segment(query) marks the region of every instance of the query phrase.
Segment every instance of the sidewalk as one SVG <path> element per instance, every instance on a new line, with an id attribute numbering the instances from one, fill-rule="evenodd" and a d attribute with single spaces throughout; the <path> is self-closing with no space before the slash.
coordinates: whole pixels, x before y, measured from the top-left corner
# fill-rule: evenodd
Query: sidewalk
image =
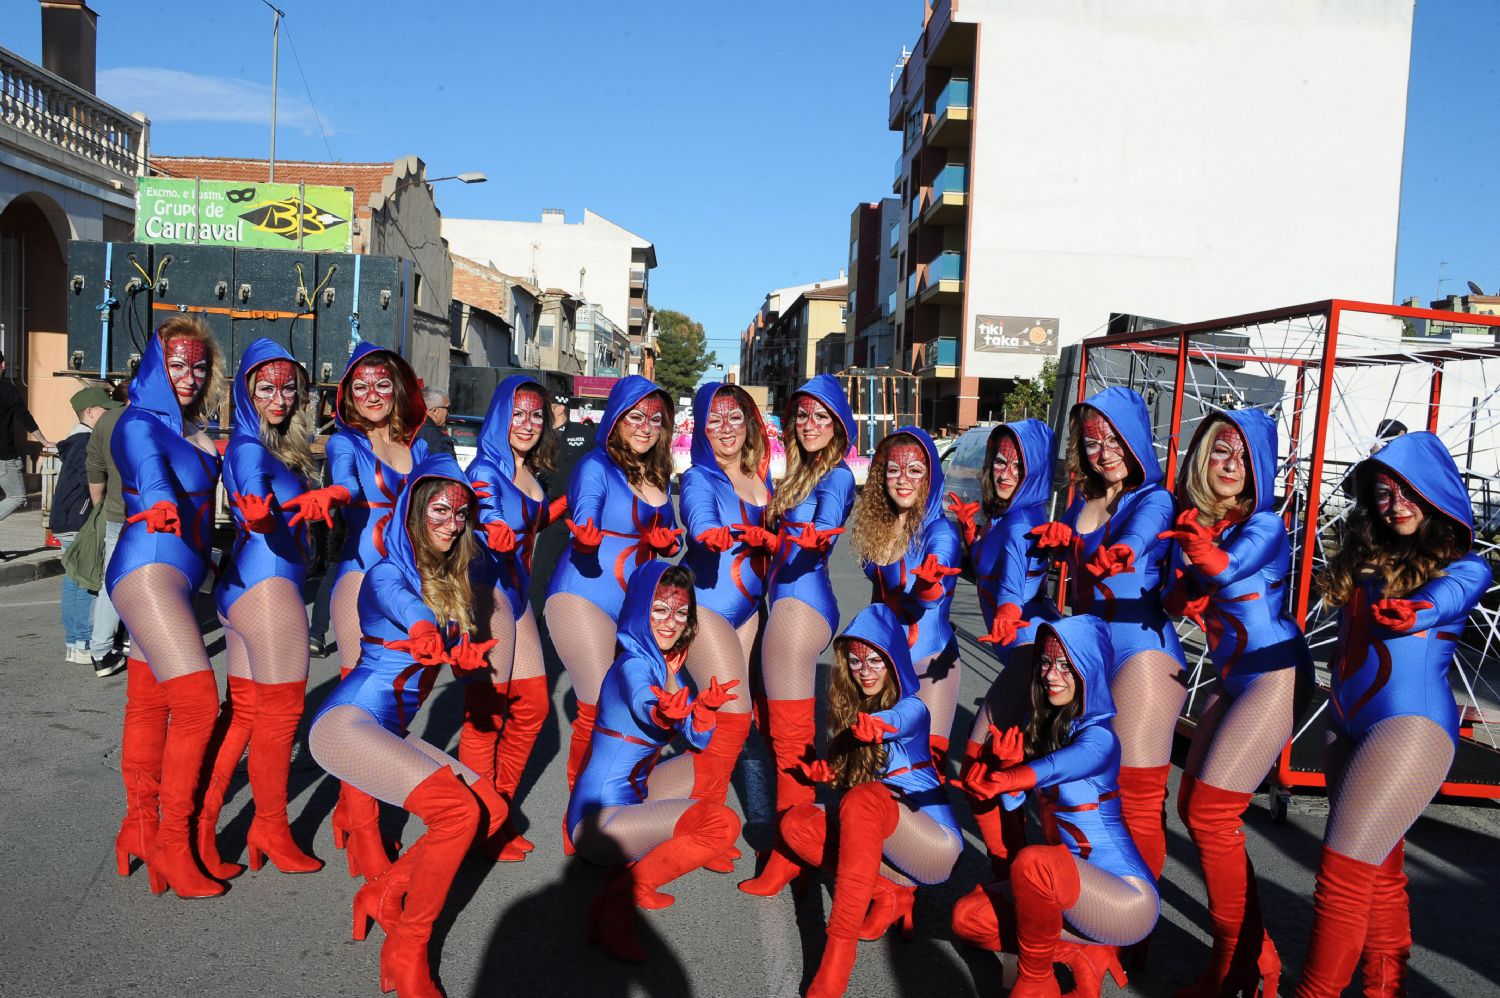
<path id="1" fill-rule="evenodd" d="M 45 527 L 36 495 L 32 495 L 27 508 L 16 512 L 0 522 L 0 587 L 19 584 L 62 574 L 61 549 L 45 547 Z"/>

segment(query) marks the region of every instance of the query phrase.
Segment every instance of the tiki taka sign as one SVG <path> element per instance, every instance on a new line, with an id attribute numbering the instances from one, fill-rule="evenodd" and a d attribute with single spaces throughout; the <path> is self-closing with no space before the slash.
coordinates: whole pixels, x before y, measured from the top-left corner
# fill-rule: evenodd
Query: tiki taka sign
<path id="1" fill-rule="evenodd" d="M 1008 316 L 976 315 L 972 344 L 973 350 L 978 353 L 1026 353 L 1054 355 L 1058 352 L 1058 319 Z"/>
<path id="2" fill-rule="evenodd" d="M 352 238 L 353 193 L 351 188 L 282 184 L 144 177 L 138 178 L 136 240 L 151 243 L 172 242 L 250 248 L 350 251 Z"/>

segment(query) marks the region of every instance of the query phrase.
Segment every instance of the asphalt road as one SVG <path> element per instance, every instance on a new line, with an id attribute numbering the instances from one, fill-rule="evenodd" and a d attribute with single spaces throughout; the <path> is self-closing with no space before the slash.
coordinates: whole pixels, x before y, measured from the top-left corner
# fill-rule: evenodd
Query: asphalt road
<path id="1" fill-rule="evenodd" d="M 111 845 L 123 808 L 117 761 L 125 676 L 97 681 L 90 670 L 61 662 L 58 578 L 0 589 L 0 660 L 13 693 L 0 708 L 0 995 L 376 995 L 380 934 L 358 944 L 350 939 L 350 902 L 357 886 L 332 845 L 328 820 L 337 791 L 300 745 L 291 778 L 293 832 L 329 864 L 320 874 L 246 873 L 222 899 L 192 901 L 150 895 L 143 870 L 123 879 L 115 874 Z M 603 871 L 563 858 L 557 828 L 564 801 L 562 744 L 569 683 L 554 670 L 554 712 L 540 739 L 522 789 L 521 811 L 538 848 L 524 864 L 466 863 L 435 934 L 442 983 L 449 995 L 792 996 L 811 978 L 821 952 L 829 884 L 801 900 L 748 898 L 733 885 L 754 870 L 750 848 L 733 876 L 697 871 L 672 884 L 675 907 L 641 914 L 639 932 L 649 960 L 639 967 L 616 963 L 584 942 L 584 916 Z M 1407 850 L 1416 943 L 1411 965 L 1411 995 L 1500 995 L 1496 916 L 1500 904 L 1499 811 L 1489 806 L 1433 806 L 1412 831 Z M 958 806 L 970 844 L 948 884 L 919 892 L 916 940 L 863 943 L 850 995 L 1001 995 L 997 957 L 955 947 L 947 924 L 951 904 L 988 870 L 965 806 Z M 1326 809 L 1321 798 L 1297 797 L 1286 825 L 1273 826 L 1262 795 L 1249 814 L 1247 832 L 1269 924 L 1288 968 L 1282 991 L 1292 991 L 1310 928 L 1313 879 Z M 1207 955 L 1206 907 L 1191 842 L 1172 813 L 1161 919 L 1146 970 L 1133 975 L 1129 994 L 1167 995 L 1194 976 Z M 955 606 L 965 665 L 957 733 L 965 731 L 992 674 L 988 653 L 972 639 L 980 629 L 973 587 L 962 582 Z M 745 837 L 753 847 L 770 842 L 765 754 L 753 734 L 729 800 L 746 816 Z M 412 728 L 440 746 L 456 744 L 462 692 L 448 680 L 439 685 Z M 224 812 L 220 840 L 226 858 L 240 858 L 251 814 L 242 768 Z M 842 545 L 835 556 L 836 587 L 847 618 L 868 599 L 868 588 Z M 313 660 L 309 704 L 319 704 L 337 681 L 336 657 Z M 420 834 L 420 824 L 391 812 L 390 831 L 409 840 Z M 207 633 L 222 681 L 222 636 L 216 625 Z"/>

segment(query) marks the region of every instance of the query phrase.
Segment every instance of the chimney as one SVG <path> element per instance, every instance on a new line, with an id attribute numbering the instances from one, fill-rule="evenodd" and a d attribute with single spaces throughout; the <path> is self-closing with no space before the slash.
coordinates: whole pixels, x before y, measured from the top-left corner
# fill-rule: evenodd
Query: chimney
<path id="1" fill-rule="evenodd" d="M 541 222 L 544 224 L 565 224 L 565 210 L 560 208 L 543 208 L 541 215 Z"/>
<path id="2" fill-rule="evenodd" d="M 44 68 L 92 94 L 96 87 L 96 12 L 89 8 L 84 0 L 40 0 L 42 20 L 42 63 Z"/>

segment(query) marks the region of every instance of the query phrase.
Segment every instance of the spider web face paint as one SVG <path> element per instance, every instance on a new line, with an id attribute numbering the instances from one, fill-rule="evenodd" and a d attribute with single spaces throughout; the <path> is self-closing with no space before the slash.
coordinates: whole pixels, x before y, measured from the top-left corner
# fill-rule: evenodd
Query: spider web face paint
<path id="1" fill-rule="evenodd" d="M 180 404 L 188 405 L 198 397 L 207 381 L 209 371 L 208 348 L 205 341 L 191 337 L 174 337 L 166 342 L 165 362 L 169 379 Z"/>
<path id="2" fill-rule="evenodd" d="M 296 371 L 292 362 L 285 360 L 272 360 L 255 368 L 252 377 L 252 398 L 256 409 L 264 416 L 284 416 L 294 408 L 297 400 L 298 386 Z"/>

